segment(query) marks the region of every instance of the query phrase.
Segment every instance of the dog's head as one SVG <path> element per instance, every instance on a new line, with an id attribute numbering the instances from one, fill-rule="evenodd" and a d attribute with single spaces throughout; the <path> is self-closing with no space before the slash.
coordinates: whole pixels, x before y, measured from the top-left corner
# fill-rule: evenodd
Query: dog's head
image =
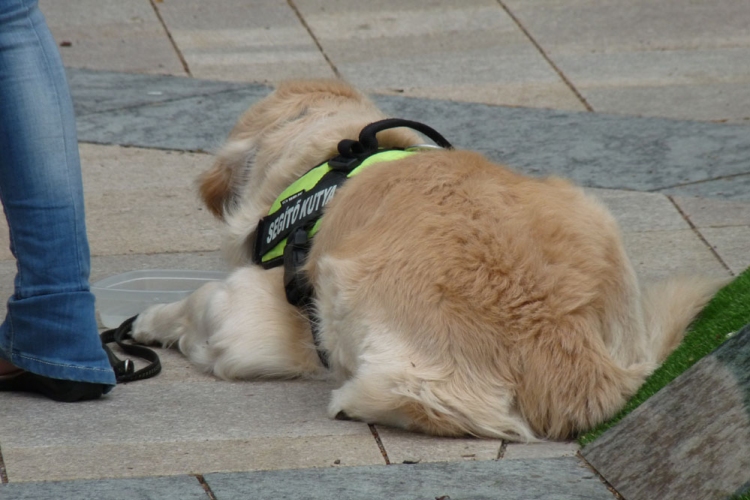
<path id="1" fill-rule="evenodd" d="M 343 139 L 356 139 L 363 127 L 384 117 L 371 101 L 348 84 L 337 80 L 307 80 L 282 83 L 274 92 L 252 107 L 239 119 L 223 148 L 219 151 L 213 167 L 199 178 L 201 196 L 208 207 L 217 217 L 223 218 L 237 206 L 251 204 L 260 212 L 267 211 L 280 192 L 310 168 L 336 155 L 338 143 Z M 419 137 L 407 129 L 387 130 L 377 136 L 383 147 L 407 147 L 421 142 Z"/>

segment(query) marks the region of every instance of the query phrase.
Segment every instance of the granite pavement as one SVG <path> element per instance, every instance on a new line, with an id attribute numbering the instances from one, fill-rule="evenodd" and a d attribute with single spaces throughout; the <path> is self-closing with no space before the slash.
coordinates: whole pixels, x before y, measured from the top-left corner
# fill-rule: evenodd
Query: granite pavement
<path id="1" fill-rule="evenodd" d="M 284 78 L 342 77 L 368 92 L 388 114 L 427 122 L 459 147 L 478 150 L 495 160 L 532 175 L 557 175 L 573 179 L 601 198 L 621 224 L 626 246 L 641 279 L 647 282 L 684 271 L 730 278 L 750 266 L 750 26 L 750 5 L 744 0 L 691 1 L 687 0 L 466 0 L 258 0 L 41 0 L 41 7 L 60 46 L 76 107 L 92 257 L 92 281 L 134 269 L 225 269 L 219 253 L 220 226 L 198 202 L 193 183 L 240 113 Z M 576 443 L 514 444 L 496 440 L 434 438 L 356 422 L 329 421 L 324 415 L 330 384 L 320 381 L 223 382 L 198 372 L 174 351 L 160 350 L 165 371 L 154 379 L 121 386 L 100 401 L 66 406 L 22 394 L 0 394 L 0 499 L 91 498 L 212 498 L 504 498 L 618 498 L 579 454 Z M 0 292 L 10 295 L 15 270 L 4 228 L 0 233 Z"/>

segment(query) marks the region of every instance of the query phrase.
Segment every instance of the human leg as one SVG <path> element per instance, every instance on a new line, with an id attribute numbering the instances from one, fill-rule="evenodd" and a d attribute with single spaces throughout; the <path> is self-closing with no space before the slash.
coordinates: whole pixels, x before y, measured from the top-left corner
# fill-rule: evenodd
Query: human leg
<path id="1" fill-rule="evenodd" d="M 100 341 L 94 313 L 94 298 L 89 289 L 90 258 L 85 226 L 82 183 L 73 109 L 63 67 L 54 41 L 34 0 L 4 0 L 0 5 L 0 194 L 10 230 L 11 250 L 17 260 L 15 291 L 9 301 L 6 319 L 0 328 L 0 358 L 36 375 L 57 379 L 102 384 L 107 388 L 115 384 L 114 375 Z"/>

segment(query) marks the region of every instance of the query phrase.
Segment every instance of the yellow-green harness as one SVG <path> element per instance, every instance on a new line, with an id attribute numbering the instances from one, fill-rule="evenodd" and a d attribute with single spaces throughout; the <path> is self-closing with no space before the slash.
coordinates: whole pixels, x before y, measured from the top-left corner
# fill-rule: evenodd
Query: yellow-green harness
<path id="1" fill-rule="evenodd" d="M 330 165 L 331 161 L 327 161 L 313 168 L 284 190 L 273 203 L 266 217 L 262 218 L 256 237 L 255 262 L 266 268 L 274 267 L 283 263 L 283 257 L 289 235 L 294 227 L 314 221 L 307 232 L 310 239 L 318 232 L 323 209 L 333 197 L 337 188 L 346 180 L 356 175 L 369 166 L 377 163 L 397 160 L 413 155 L 414 151 L 391 149 L 388 150 L 379 150 L 362 160 L 360 164 L 348 172 L 337 170 Z"/>
<path id="2" fill-rule="evenodd" d="M 372 123 L 363 128 L 357 141 L 346 139 L 337 144 L 339 155 L 314 167 L 283 191 L 271 206 L 267 215 L 260 220 L 254 234 L 248 241 L 253 242 L 252 255 L 253 262 L 267 269 L 284 265 L 284 283 L 287 300 L 292 304 L 308 311 L 313 307 L 313 289 L 301 271 L 310 248 L 311 240 L 318 230 L 325 206 L 344 182 L 373 164 L 405 158 L 416 153 L 411 150 L 379 148 L 376 134 L 383 130 L 399 127 L 407 127 L 421 132 L 443 148 L 452 148 L 451 144 L 435 130 L 419 122 L 393 118 Z M 327 356 L 320 350 L 317 332 L 313 321 L 313 335 L 322 364 L 327 367 Z"/>

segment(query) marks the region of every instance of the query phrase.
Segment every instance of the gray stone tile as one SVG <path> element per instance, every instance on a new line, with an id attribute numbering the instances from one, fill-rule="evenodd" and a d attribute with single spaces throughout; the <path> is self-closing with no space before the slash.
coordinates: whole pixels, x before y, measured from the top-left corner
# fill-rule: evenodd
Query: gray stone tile
<path id="1" fill-rule="evenodd" d="M 458 147 L 479 150 L 492 159 L 531 174 L 564 176 L 584 186 L 648 191 L 714 179 L 729 175 L 749 175 L 750 128 L 744 126 L 654 119 L 643 119 L 594 114 L 497 107 L 487 105 L 380 95 L 374 98 L 387 114 L 423 121 L 441 132 Z M 250 105 L 269 93 L 269 87 L 249 86 L 243 89 L 199 96 L 79 117 L 79 139 L 87 142 L 197 151 L 212 151 L 221 144 L 238 117 Z M 746 196 L 749 189 L 724 192 L 725 198 Z"/>
<path id="2" fill-rule="evenodd" d="M 143 500 L 206 500 L 207 495 L 200 483 L 195 477 L 185 476 L 169 477 L 129 479 L 115 479 L 95 481 L 84 481 L 18 483 L 0 484 L 0 496 L 5 500 L 48 500 L 71 499 L 124 500 L 138 499 Z"/>
<path id="3" fill-rule="evenodd" d="M 746 159 L 750 156 L 750 128 L 744 126 L 654 119 L 630 118 L 607 115 L 496 107 L 473 104 L 379 96 L 375 100 L 390 115 L 405 117 L 428 123 L 458 147 L 480 151 L 495 161 L 503 162 L 519 170 L 536 175 L 556 175 L 568 178 L 584 186 L 642 191 L 649 191 L 681 184 L 746 173 L 750 167 Z"/>
<path id="4" fill-rule="evenodd" d="M 750 203 L 697 197 L 677 196 L 671 197 L 691 222 L 695 226 L 699 228 L 710 227 L 722 227 L 747 225 L 750 221 Z"/>
<path id="5" fill-rule="evenodd" d="M 194 151 L 214 151 L 222 144 L 239 117 L 252 104 L 259 100 L 270 92 L 270 88 L 260 85 L 249 85 L 241 89 L 199 96 L 83 116 L 77 119 L 79 141 L 106 144 L 117 144 L 152 148 Z"/>
<path id="6" fill-rule="evenodd" d="M 193 79 L 185 77 L 142 74 L 132 74 L 119 72 L 68 68 L 67 75 L 75 107 L 75 113 L 79 117 L 90 114 L 160 103 L 184 98 L 218 93 L 245 87 L 243 84 Z"/>
<path id="7" fill-rule="evenodd" d="M 714 255 L 701 239 L 691 230 L 675 230 L 671 231 L 654 231 L 630 233 L 624 233 L 623 238 L 626 250 L 641 280 L 645 283 L 663 279 L 676 274 L 699 275 L 710 277 L 722 278 L 729 277 L 730 273 Z"/>
<path id="8" fill-rule="evenodd" d="M 706 240 L 719 255 L 723 261 L 731 270 L 736 275 L 738 275 L 750 266 L 750 225 L 738 226 L 718 228 L 704 228 L 698 229 Z"/>
<path id="9" fill-rule="evenodd" d="M 323 0 L 303 0 L 296 3 L 327 54 L 344 78 L 363 89 L 381 91 L 397 91 L 407 95 L 498 104 L 585 110 L 581 103 L 502 8 L 493 0 L 474 0 L 448 4 L 442 2 L 428 5 L 423 2 L 383 0 L 364 3 L 346 2 L 338 8 Z"/>
<path id="10" fill-rule="evenodd" d="M 164 372 L 165 378 L 118 386 L 102 400 L 71 405 L 60 405 L 36 396 L 14 393 L 0 393 L 0 442 L 8 476 L 11 481 L 55 480 L 168 475 L 206 472 L 330 466 L 337 460 L 346 465 L 383 464 L 384 460 L 367 425 L 359 422 L 343 422 L 327 419 L 325 411 L 331 387 L 329 383 L 309 381 L 262 381 L 233 383 L 192 375 L 185 379 L 169 382 L 180 374 Z M 165 357 L 167 370 L 172 366 L 169 357 Z"/>
<path id="11" fill-rule="evenodd" d="M 204 208 L 198 198 L 194 182 L 198 174 L 211 166 L 210 156 L 180 152 L 81 144 L 80 149 L 86 201 L 88 235 L 92 255 L 108 255 L 177 252 L 213 251 L 219 249 L 221 224 Z"/>
<path id="12" fill-rule="evenodd" d="M 630 191 L 595 189 L 587 189 L 586 191 L 600 199 L 609 209 L 618 222 L 622 231 L 629 232 L 689 229 L 689 225 L 668 198 L 661 194 L 635 192 Z"/>
<path id="13" fill-rule="evenodd" d="M 502 458 L 504 460 L 529 459 L 539 459 L 565 457 L 571 457 L 576 455 L 580 448 L 576 442 L 543 442 L 529 444 L 509 443 L 506 448 Z"/>
<path id="14" fill-rule="evenodd" d="M 738 175 L 684 185 L 680 185 L 660 190 L 666 194 L 682 196 L 714 197 L 741 201 L 750 202 L 750 174 Z"/>
<path id="15" fill-rule="evenodd" d="M 378 426 L 377 431 L 391 464 L 488 460 L 494 460 L 498 457 L 503 440 L 466 438 L 443 438 L 407 432 L 389 428 Z"/>
<path id="16" fill-rule="evenodd" d="M 728 497 L 745 487 L 750 479 L 750 328 L 746 328 L 693 366 L 627 416 L 619 423 L 583 449 L 582 454 L 617 491 L 627 498 L 696 499 Z"/>
<path id="17" fill-rule="evenodd" d="M 71 42 L 66 46 L 62 46 L 60 50 L 64 64 L 71 67 L 132 72 L 184 75 L 184 68 L 149 2 L 142 1 L 96 0 L 69 0 L 62 2 L 41 0 L 41 8 L 58 43 Z"/>
<path id="18" fill-rule="evenodd" d="M 344 498 L 351 500 L 385 498 L 396 500 L 439 498 L 491 499 L 500 498 L 507 500 L 520 499 L 611 499 L 612 495 L 591 470 L 585 467 L 576 458 L 558 458 L 557 459 L 498 461 L 404 465 L 394 465 L 383 467 L 362 467 L 293 471 L 263 472 L 243 474 L 209 474 L 204 477 L 218 500 L 238 498 L 282 498 L 290 500 Z"/>
<path id="19" fill-rule="evenodd" d="M 250 8 L 245 0 L 218 0 L 208 3 L 198 0 L 184 0 L 180 2 L 161 2 L 156 4 L 172 36 L 185 58 L 193 77 L 252 82 L 275 82 L 289 78 L 332 77 L 336 76 L 313 40 L 288 3 L 282 0 L 254 3 Z"/>

